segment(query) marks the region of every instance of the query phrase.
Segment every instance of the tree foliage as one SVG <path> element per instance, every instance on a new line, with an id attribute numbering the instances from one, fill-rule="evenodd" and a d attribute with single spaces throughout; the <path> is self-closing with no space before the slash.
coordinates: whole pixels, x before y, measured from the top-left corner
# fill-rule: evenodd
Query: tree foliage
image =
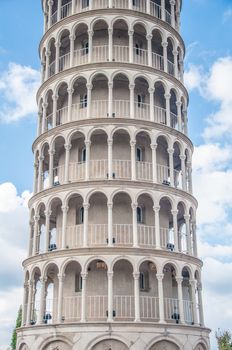
<path id="1" fill-rule="evenodd" d="M 218 349 L 221 350 L 232 350 L 232 336 L 230 332 L 229 331 L 225 331 L 221 332 L 220 329 L 215 333 L 218 345 Z"/>
<path id="2" fill-rule="evenodd" d="M 11 342 L 11 346 L 12 350 L 16 350 L 17 336 L 16 330 L 21 326 L 22 318 L 22 307 L 21 305 L 18 311 L 16 322 L 16 325 L 13 331 Z"/>

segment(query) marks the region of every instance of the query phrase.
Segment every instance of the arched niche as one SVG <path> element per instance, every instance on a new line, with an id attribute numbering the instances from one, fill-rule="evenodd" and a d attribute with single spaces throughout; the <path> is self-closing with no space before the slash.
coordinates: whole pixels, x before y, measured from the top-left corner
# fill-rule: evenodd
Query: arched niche
<path id="1" fill-rule="evenodd" d="M 42 349 L 44 350 L 69 350 L 72 348 L 69 345 L 64 342 L 60 340 L 56 341 L 55 341 L 47 345 Z"/>
<path id="2" fill-rule="evenodd" d="M 165 340 L 161 340 L 163 341 L 160 341 L 153 345 L 149 350 L 179 350 L 179 347 L 175 344 L 171 342 Z"/>
<path id="3" fill-rule="evenodd" d="M 128 347 L 124 344 L 121 342 L 117 340 L 105 340 L 98 343 L 90 349 L 93 350 L 128 350 Z"/>

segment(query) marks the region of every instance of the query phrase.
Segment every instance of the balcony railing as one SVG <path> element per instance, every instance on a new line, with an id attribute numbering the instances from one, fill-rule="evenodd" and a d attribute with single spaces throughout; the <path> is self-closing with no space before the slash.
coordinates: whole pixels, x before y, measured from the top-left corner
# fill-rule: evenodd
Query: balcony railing
<path id="1" fill-rule="evenodd" d="M 159 320 L 159 299 L 158 297 L 144 296 L 140 296 L 140 316 L 142 321 L 151 321 L 155 322 Z"/>
<path id="2" fill-rule="evenodd" d="M 75 322 L 80 321 L 81 317 L 81 296 L 68 296 L 63 298 L 63 310 L 64 322 Z"/>
<path id="3" fill-rule="evenodd" d="M 114 245 L 117 246 L 132 246 L 133 244 L 133 225 L 131 224 L 113 224 L 113 235 Z"/>
<path id="4" fill-rule="evenodd" d="M 133 320 L 135 316 L 135 309 L 134 300 L 134 296 L 126 295 L 115 295 L 114 298 L 114 308 L 116 315 L 115 320 Z"/>
<path id="5" fill-rule="evenodd" d="M 108 229 L 108 225 L 106 224 L 90 224 L 92 225 L 88 225 L 88 236 L 89 234 L 88 244 L 91 246 L 105 246 L 107 245 Z"/>
<path id="6" fill-rule="evenodd" d="M 108 297 L 105 295 L 97 295 L 92 296 L 88 296 L 87 299 L 87 319 L 93 321 L 97 321 L 99 320 L 106 321 L 107 317 L 108 301 Z"/>
<path id="7" fill-rule="evenodd" d="M 155 227 L 153 226 L 144 225 L 138 224 L 138 242 L 139 246 L 144 247 L 156 247 L 156 246 Z"/>
<path id="8" fill-rule="evenodd" d="M 66 231 L 66 246 L 70 248 L 79 248 L 83 246 L 83 232 L 84 228 L 82 224 L 81 225 L 67 226 Z"/>
<path id="9" fill-rule="evenodd" d="M 178 299 L 166 298 L 164 300 L 164 309 L 165 319 L 168 321 L 170 321 L 177 322 L 175 321 L 179 319 L 179 301 Z"/>

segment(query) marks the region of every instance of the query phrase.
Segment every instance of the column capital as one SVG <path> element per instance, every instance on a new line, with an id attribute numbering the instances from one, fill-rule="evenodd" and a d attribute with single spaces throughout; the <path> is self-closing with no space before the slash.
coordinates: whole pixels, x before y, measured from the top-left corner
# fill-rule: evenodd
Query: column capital
<path id="1" fill-rule="evenodd" d="M 87 84 L 86 85 L 86 86 L 88 90 L 92 90 L 93 86 L 93 85 L 89 83 Z"/>
<path id="2" fill-rule="evenodd" d="M 41 284 L 45 284 L 46 283 L 48 279 L 47 276 L 45 277 L 40 277 L 39 279 L 41 283 Z"/>
<path id="3" fill-rule="evenodd" d="M 84 210 L 88 210 L 90 208 L 90 204 L 88 203 L 84 203 L 83 206 Z"/>
<path id="4" fill-rule="evenodd" d="M 195 290 L 197 286 L 197 281 L 193 279 L 194 280 L 189 280 L 189 282 L 193 288 L 194 286 Z"/>
<path id="5" fill-rule="evenodd" d="M 45 110 L 48 106 L 48 103 L 47 102 L 43 102 L 42 105 L 42 106 Z"/>
<path id="6" fill-rule="evenodd" d="M 161 282 L 163 279 L 164 278 L 164 274 L 156 274 L 156 277 L 159 282 Z"/>
<path id="7" fill-rule="evenodd" d="M 91 141 L 89 140 L 87 140 L 84 142 L 86 147 L 89 147 L 91 145 Z"/>
<path id="8" fill-rule="evenodd" d="M 64 282 L 65 276 L 65 274 L 58 274 L 57 276 L 59 280 L 59 282 L 62 282 L 60 283 Z"/>
<path id="9" fill-rule="evenodd" d="M 173 216 L 178 215 L 178 211 L 179 212 L 176 208 L 175 210 L 171 210 L 171 212 Z"/>
<path id="10" fill-rule="evenodd" d="M 130 142 L 130 146 L 133 147 L 135 147 L 136 143 L 136 140 L 131 140 Z"/>
<path id="11" fill-rule="evenodd" d="M 183 277 L 177 277 L 175 278 L 178 285 L 181 285 L 183 281 Z"/>
<path id="12" fill-rule="evenodd" d="M 57 94 L 53 94 L 52 96 L 52 100 L 55 101 L 57 101 L 59 97 L 59 95 Z"/>
<path id="13" fill-rule="evenodd" d="M 35 215 L 34 217 L 34 221 L 38 223 L 38 222 L 40 219 L 40 215 Z"/>
<path id="14" fill-rule="evenodd" d="M 138 203 L 132 203 L 131 206 L 132 210 L 136 210 L 138 205 L 136 204 Z"/>
<path id="15" fill-rule="evenodd" d="M 111 202 L 107 203 L 107 205 L 108 209 L 112 209 L 113 208 L 113 204 L 114 203 Z"/>
<path id="16" fill-rule="evenodd" d="M 48 153 L 50 156 L 54 156 L 55 154 L 55 150 L 53 149 L 49 149 Z"/>
<path id="17" fill-rule="evenodd" d="M 42 161 L 44 161 L 44 156 L 40 156 L 39 159 L 40 163 Z"/>
<path id="18" fill-rule="evenodd" d="M 72 95 L 74 91 L 74 89 L 72 88 L 68 88 L 67 91 L 69 95 Z"/>
<path id="19" fill-rule="evenodd" d="M 169 155 L 173 155 L 174 153 L 174 149 L 172 148 L 168 148 L 168 150 L 167 150 L 169 154 Z"/>
<path id="20" fill-rule="evenodd" d="M 108 82 L 108 87 L 112 89 L 113 87 L 113 82 Z"/>
<path id="21" fill-rule="evenodd" d="M 200 291 L 201 293 L 202 289 L 202 283 L 201 282 L 197 282 L 197 287 L 198 291 Z"/>
<path id="22" fill-rule="evenodd" d="M 69 207 L 67 206 L 62 206 L 61 208 L 63 213 L 66 213 L 66 215 L 69 209 Z"/>
<path id="23" fill-rule="evenodd" d="M 153 206 L 153 207 L 154 212 L 158 213 L 157 212 L 159 213 L 160 209 L 160 206 Z"/>
<path id="24" fill-rule="evenodd" d="M 173 50 L 172 52 L 174 56 L 177 56 L 179 52 L 177 50 Z"/>
<path id="25" fill-rule="evenodd" d="M 108 270 L 107 275 L 109 279 L 113 279 L 114 273 L 113 271 L 109 271 Z"/>
<path id="26" fill-rule="evenodd" d="M 155 144 L 150 144 L 150 146 L 152 150 L 156 150 L 158 145 L 157 143 L 153 143 Z"/>
<path id="27" fill-rule="evenodd" d="M 190 215 L 189 214 L 185 214 L 184 217 L 185 221 L 189 221 L 190 219 Z"/>
<path id="28" fill-rule="evenodd" d="M 60 41 L 56 41 L 55 43 L 55 47 L 58 48 L 62 47 L 61 46 L 61 42 Z"/>
<path id="29" fill-rule="evenodd" d="M 134 90 L 135 86 L 135 84 L 131 84 L 133 83 L 129 84 L 129 88 L 130 90 Z"/>
<path id="30" fill-rule="evenodd" d="M 76 38 L 77 37 L 73 34 L 70 34 L 69 37 L 70 40 L 75 40 Z"/>
<path id="31" fill-rule="evenodd" d="M 168 42 L 164 41 L 163 41 L 161 45 L 162 45 L 163 48 L 167 48 L 168 44 Z"/>
<path id="32" fill-rule="evenodd" d="M 182 154 L 182 155 L 179 156 L 180 159 L 184 161 L 186 158 L 186 156 Z"/>
<path id="33" fill-rule="evenodd" d="M 133 274 L 134 280 L 139 280 L 140 276 L 140 273 L 138 272 L 134 272 Z"/>
<path id="34" fill-rule="evenodd" d="M 70 144 L 65 144 L 64 146 L 67 151 L 70 151 L 72 147 L 72 145 Z"/>
<path id="35" fill-rule="evenodd" d="M 48 59 L 49 58 L 51 54 L 51 51 L 50 50 L 46 50 L 45 55 Z"/>
<path id="36" fill-rule="evenodd" d="M 90 30 L 88 30 L 88 34 L 89 36 L 93 36 L 94 35 L 94 31 Z"/>
<path id="37" fill-rule="evenodd" d="M 170 2 L 170 4 L 174 6 L 176 3 L 176 2 L 177 1 L 173 0 L 168 1 Z"/>
<path id="38" fill-rule="evenodd" d="M 88 273 L 86 272 L 82 272 L 81 275 L 82 279 L 85 280 L 87 279 Z"/>
<path id="39" fill-rule="evenodd" d="M 165 97 L 166 100 L 170 100 L 171 96 L 171 94 L 169 93 L 165 93 L 164 97 Z"/>
<path id="40" fill-rule="evenodd" d="M 179 99 L 179 101 L 176 101 L 176 106 L 179 107 L 183 104 L 182 103 Z"/>
<path id="41" fill-rule="evenodd" d="M 150 40 L 154 37 L 153 36 L 150 32 L 150 34 L 146 35 L 146 39 L 149 40 Z"/>
<path id="42" fill-rule="evenodd" d="M 108 28 L 108 32 L 109 34 L 113 34 L 113 28 Z"/>
<path id="43" fill-rule="evenodd" d="M 129 30 L 128 33 L 129 36 L 133 36 L 134 35 L 134 31 L 133 30 Z"/>
<path id="44" fill-rule="evenodd" d="M 48 0 L 48 5 L 52 6 L 54 3 L 54 1 L 52 0 Z"/>
<path id="45" fill-rule="evenodd" d="M 152 94 L 155 92 L 155 88 L 149 88 L 148 91 L 151 95 Z"/>
<path id="46" fill-rule="evenodd" d="M 45 212 L 44 212 L 46 217 L 49 218 L 51 216 L 52 212 L 51 210 L 45 210 Z"/>
<path id="47" fill-rule="evenodd" d="M 108 139 L 107 142 L 109 146 L 112 146 L 113 144 L 113 139 Z"/>

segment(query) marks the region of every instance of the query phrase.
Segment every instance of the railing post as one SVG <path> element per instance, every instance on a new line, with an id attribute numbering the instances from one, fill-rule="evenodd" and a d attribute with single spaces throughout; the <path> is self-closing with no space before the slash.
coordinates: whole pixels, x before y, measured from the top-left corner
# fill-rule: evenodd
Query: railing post
<path id="1" fill-rule="evenodd" d="M 49 250 L 50 236 L 50 217 L 52 213 L 52 211 L 51 210 L 47 210 L 46 212 L 45 210 L 45 219 L 46 217 L 45 226 L 45 246 L 44 249 L 46 254 Z"/>
<path id="2" fill-rule="evenodd" d="M 70 156 L 70 152 L 72 145 L 70 144 L 65 144 L 65 151 L 66 149 L 65 156 L 65 181 L 64 179 L 65 184 L 68 184 L 69 182 L 69 168 Z"/>
<path id="3" fill-rule="evenodd" d="M 39 311 L 38 324 L 40 324 L 40 325 L 44 323 L 45 309 L 45 296 L 46 290 L 45 292 L 47 277 L 43 277 L 45 278 L 40 278 L 41 285 L 40 296 L 40 307 Z"/>
<path id="4" fill-rule="evenodd" d="M 155 121 L 154 105 L 154 94 L 155 90 L 154 88 L 150 88 L 148 89 L 150 96 L 150 121 Z"/>
<path id="5" fill-rule="evenodd" d="M 138 247 L 138 238 L 137 221 L 137 204 L 132 203 L 132 208 L 133 224 L 133 246 L 134 248 Z"/>
<path id="6" fill-rule="evenodd" d="M 156 245 L 156 249 L 161 249 L 161 247 L 160 240 L 161 242 L 160 236 L 161 232 L 160 234 L 160 220 L 159 218 L 160 206 L 156 206 L 156 208 L 154 205 L 153 209 L 155 213 L 155 229 Z"/>
<path id="7" fill-rule="evenodd" d="M 62 224 L 62 238 L 61 249 L 65 249 L 66 247 L 66 237 L 67 221 L 67 215 L 69 208 L 68 206 L 62 206 L 62 208 L 61 208 L 63 213 Z"/>
<path id="8" fill-rule="evenodd" d="M 113 273 L 112 271 L 108 271 L 107 275 L 108 277 L 108 315 L 107 322 L 113 322 Z"/>
<path id="9" fill-rule="evenodd" d="M 63 303 L 63 286 L 65 277 L 66 276 L 61 274 L 57 276 L 59 281 L 58 292 L 58 310 L 57 321 L 58 323 L 62 323 L 62 319 Z"/>
<path id="10" fill-rule="evenodd" d="M 151 144 L 152 154 L 152 175 L 153 183 L 157 183 L 157 156 L 156 152 L 157 148 L 157 144 Z"/>
<path id="11" fill-rule="evenodd" d="M 174 168 L 173 159 L 174 149 L 172 148 L 173 149 L 168 149 L 169 158 L 169 162 L 170 176 L 170 181 L 171 187 L 174 187 Z"/>
<path id="12" fill-rule="evenodd" d="M 72 88 L 68 89 L 68 122 L 71 122 L 72 120 L 72 98 L 74 90 L 75 89 Z"/>
<path id="13" fill-rule="evenodd" d="M 183 305 L 183 298 L 182 285 L 183 277 L 176 277 L 176 281 L 178 286 L 178 298 L 179 308 L 180 322 L 183 324 L 185 324 L 184 310 Z"/>
<path id="14" fill-rule="evenodd" d="M 53 187 L 54 177 L 53 170 L 54 172 L 53 166 L 54 168 L 54 159 L 55 151 L 56 150 L 52 149 L 48 151 L 49 155 L 49 186 L 50 188 Z"/>
<path id="15" fill-rule="evenodd" d="M 137 141 L 133 140 L 130 142 L 131 150 L 131 177 L 132 181 L 136 181 L 136 167 L 135 150 L 136 142 Z"/>
<path id="16" fill-rule="evenodd" d="M 86 322 L 86 287 L 87 273 L 81 273 L 82 281 L 82 287 L 81 304 L 81 322 L 84 323 Z"/>
<path id="17" fill-rule="evenodd" d="M 134 295 L 135 313 L 135 322 L 140 322 L 140 304 L 139 293 L 140 295 L 139 288 L 139 283 L 140 273 L 136 272 L 137 273 L 133 273 L 134 281 Z"/>
<path id="18" fill-rule="evenodd" d="M 178 210 L 171 210 L 171 211 L 173 218 L 173 222 L 174 238 L 174 251 L 177 252 L 179 251 L 179 247 L 178 232 L 178 225 L 177 220 Z"/>
<path id="19" fill-rule="evenodd" d="M 130 93 L 130 118 L 133 118 L 131 119 L 135 118 L 134 107 L 134 102 L 135 104 L 134 98 L 134 94 L 135 84 L 131 84 L 129 85 Z"/>
<path id="20" fill-rule="evenodd" d="M 107 204 L 108 208 L 108 246 L 111 247 L 113 246 L 113 203 L 109 203 Z"/>
<path id="21" fill-rule="evenodd" d="M 158 282 L 158 286 L 159 304 L 159 316 L 160 318 L 159 323 L 167 323 L 165 322 L 164 311 L 164 301 L 163 284 L 163 280 L 164 274 L 158 274 L 156 275 Z"/>

